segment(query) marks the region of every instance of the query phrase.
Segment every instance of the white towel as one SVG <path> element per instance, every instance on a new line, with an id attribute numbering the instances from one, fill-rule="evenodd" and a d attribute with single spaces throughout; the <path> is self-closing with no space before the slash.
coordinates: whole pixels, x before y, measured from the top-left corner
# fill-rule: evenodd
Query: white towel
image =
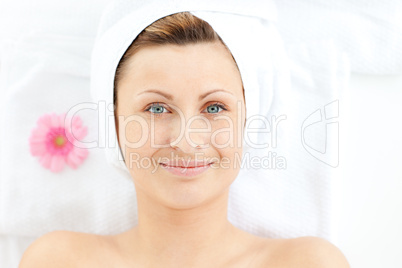
<path id="1" fill-rule="evenodd" d="M 58 36 L 36 32 L 27 36 L 12 46 L 3 47 L 2 70 L 0 74 L 0 80 L 7 89 L 7 94 L 2 96 L 1 119 L 2 128 L 0 130 L 0 233 L 9 235 L 38 236 L 54 230 L 73 230 L 81 232 L 118 232 L 126 229 L 135 222 L 133 211 L 136 206 L 133 185 L 126 180 L 121 178 L 117 171 L 107 166 L 102 148 L 89 149 L 88 158 L 75 170 L 67 167 L 60 173 L 53 173 L 41 166 L 37 158 L 30 154 L 28 140 L 38 118 L 47 112 L 63 113 L 79 103 L 91 102 L 89 91 L 90 55 L 94 40 L 70 36 Z M 98 141 L 98 124 L 97 111 L 87 109 L 76 113 L 83 119 L 83 125 L 88 126 L 88 134 L 83 141 Z"/>
<path id="2" fill-rule="evenodd" d="M 276 2 L 278 13 L 277 26 L 286 43 L 310 42 L 312 40 L 333 38 L 336 46 L 347 53 L 350 59 L 352 72 L 359 73 L 381 75 L 402 74 L 402 1 L 395 0 L 381 1 L 341 0 L 336 1 L 316 0 L 305 1 L 291 0 L 277 0 Z"/>
<path id="3" fill-rule="evenodd" d="M 18 80 L 9 78 L 4 114 L 0 122 L 10 127 L 2 131 L 0 167 L 0 233 L 36 236 L 55 230 L 68 230 L 101 234 L 115 234 L 129 229 L 137 223 L 135 189 L 131 181 L 125 176 L 124 169 L 115 169 L 105 164 L 103 148 L 91 149 L 88 158 L 78 170 L 67 169 L 58 175 L 43 169 L 29 153 L 28 142 L 29 134 L 39 116 L 48 112 L 62 112 L 78 103 L 90 101 L 89 90 L 89 70 L 83 62 L 89 63 L 89 58 L 76 53 L 83 43 L 81 39 L 70 38 L 71 47 L 62 47 L 67 40 L 63 37 L 34 35 L 11 52 L 5 62 L 14 63 L 0 79 L 18 76 Z M 325 159 L 317 159 L 313 149 L 320 149 L 320 141 L 325 140 L 325 123 L 315 129 L 309 128 L 305 133 L 305 149 L 301 141 L 301 125 L 308 116 L 338 98 L 338 92 L 347 80 L 348 64 L 330 40 L 319 43 L 296 44 L 287 48 L 288 58 L 275 27 L 275 12 L 262 13 L 260 3 L 248 4 L 248 9 L 238 8 L 240 4 L 228 6 L 238 7 L 229 14 L 214 13 L 206 10 L 214 7 L 206 3 L 203 11 L 193 12 L 214 26 L 232 51 L 236 60 L 244 57 L 236 38 L 219 19 L 228 18 L 247 24 L 235 30 L 242 31 L 249 25 L 265 28 L 272 43 L 263 55 L 271 56 L 272 61 L 263 62 L 262 71 L 255 76 L 246 69 L 247 61 L 238 60 L 242 76 L 247 75 L 245 87 L 256 83 L 254 79 L 263 78 L 268 91 L 246 91 L 246 105 L 251 114 L 262 114 L 268 117 L 286 115 L 287 119 L 279 123 L 277 148 L 271 150 L 286 159 L 286 170 L 260 170 L 252 168 L 242 170 L 231 187 L 229 201 L 229 218 L 234 225 L 258 235 L 272 237 L 292 237 L 304 235 L 313 235 L 331 238 L 331 179 L 332 169 L 329 165 L 336 156 L 336 150 L 330 150 Z M 97 140 L 98 135 L 96 111 L 87 110 L 79 114 L 88 128 L 88 141 Z M 248 148 L 250 156 L 267 156 L 267 151 L 258 151 Z M 126 42 L 118 43 L 122 52 L 131 41 L 129 37 Z M 48 57 L 38 57 L 27 65 L 25 59 L 42 54 Z M 55 40 L 53 48 L 41 47 L 50 40 Z M 270 135 L 257 135 L 259 141 L 270 140 Z M 254 19 L 261 14 L 267 14 L 266 20 Z M 111 57 L 111 61 L 117 63 L 118 54 Z M 172 8 L 177 8 L 181 3 L 176 1 Z M 256 12 L 251 16 L 244 16 L 248 12 Z M 90 40 L 84 47 L 92 47 Z M 252 43 L 252 35 L 246 42 Z M 75 54 L 75 60 L 70 59 Z M 254 68 L 262 67 L 257 64 Z"/>
<path id="4" fill-rule="evenodd" d="M 8 235 L 0 235 L 0 267 L 5 268 L 16 268 L 19 264 L 23 254 L 30 244 L 37 238 L 36 236 L 32 237 L 24 237 Z"/>
<path id="5" fill-rule="evenodd" d="M 59 2 L 55 2 L 51 0 L 35 0 L 37 1 L 23 0 L 16 1 L 10 0 L 2 0 L 0 3 L 0 41 L 7 38 L 16 39 L 22 35 L 27 34 L 31 31 L 40 30 L 44 32 L 53 34 L 72 35 L 83 37 L 94 37 L 99 23 L 101 13 L 104 8 L 109 2 L 109 0 L 85 0 L 87 1 L 74 0 Z"/>

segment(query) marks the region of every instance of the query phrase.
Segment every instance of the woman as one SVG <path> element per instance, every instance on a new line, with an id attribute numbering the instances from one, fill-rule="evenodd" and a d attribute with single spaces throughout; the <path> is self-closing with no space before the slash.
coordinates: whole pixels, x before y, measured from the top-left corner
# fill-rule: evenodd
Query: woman
<path id="1" fill-rule="evenodd" d="M 115 78 L 115 111 L 118 140 L 128 169 L 134 182 L 137 195 L 138 213 L 138 225 L 126 232 L 117 235 L 105 236 L 59 231 L 46 234 L 34 242 L 24 255 L 19 267 L 226 267 L 349 267 L 344 255 L 333 245 L 321 238 L 305 237 L 294 239 L 271 239 L 254 236 L 232 225 L 227 218 L 229 187 L 239 172 L 239 165 L 235 165 L 235 158 L 242 154 L 242 136 L 246 110 L 242 77 L 230 50 L 208 23 L 187 12 L 180 12 L 157 20 L 140 33 L 126 52 L 118 65 Z M 136 119 L 127 121 L 128 116 Z"/>

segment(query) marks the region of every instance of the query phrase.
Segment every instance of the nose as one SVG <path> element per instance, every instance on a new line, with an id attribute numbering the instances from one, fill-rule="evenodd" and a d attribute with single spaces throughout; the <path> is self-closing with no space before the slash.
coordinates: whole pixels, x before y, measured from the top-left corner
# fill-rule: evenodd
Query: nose
<path id="1" fill-rule="evenodd" d="M 173 136 L 170 142 L 170 146 L 173 148 L 178 149 L 185 153 L 193 153 L 197 152 L 201 149 L 205 149 L 209 147 L 209 142 L 211 130 L 211 126 L 209 120 L 202 116 L 192 116 L 185 120 L 184 118 L 179 119 L 180 121 L 175 124 L 175 135 L 171 135 Z"/>

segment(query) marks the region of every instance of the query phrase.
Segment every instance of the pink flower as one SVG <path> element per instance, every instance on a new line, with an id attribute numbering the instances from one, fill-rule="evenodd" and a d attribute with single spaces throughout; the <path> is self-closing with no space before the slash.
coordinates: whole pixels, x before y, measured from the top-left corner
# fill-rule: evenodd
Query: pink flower
<path id="1" fill-rule="evenodd" d="M 53 113 L 51 114 L 45 114 L 38 119 L 36 128 L 32 130 L 29 140 L 30 144 L 30 151 L 33 156 L 37 156 L 42 166 L 54 172 L 60 172 L 66 163 L 72 168 L 75 169 L 84 161 L 88 154 L 88 150 L 85 148 L 79 148 L 78 143 L 87 135 L 87 127 L 82 126 L 82 121 L 79 116 L 74 116 L 71 122 L 71 127 L 64 128 L 66 115 L 65 113 L 58 115 Z"/>

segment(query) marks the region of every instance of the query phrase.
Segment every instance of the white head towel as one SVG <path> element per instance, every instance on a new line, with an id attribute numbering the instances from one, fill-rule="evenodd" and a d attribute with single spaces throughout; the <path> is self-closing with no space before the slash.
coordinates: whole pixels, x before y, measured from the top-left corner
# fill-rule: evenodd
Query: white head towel
<path id="1" fill-rule="evenodd" d="M 232 53 L 237 63 L 241 73 L 245 92 L 247 116 L 267 114 L 273 98 L 273 87 L 280 83 L 281 78 L 276 72 L 283 70 L 284 58 L 285 53 L 280 39 L 270 20 L 276 20 L 276 15 L 274 7 L 270 1 L 262 2 L 256 1 L 247 5 L 230 1 L 204 1 L 199 3 L 195 1 L 126 1 L 114 1 L 107 9 L 103 16 L 92 56 L 91 87 L 91 94 L 96 102 L 105 101 L 108 108 L 106 122 L 108 130 L 107 137 L 102 135 L 102 146 L 106 146 L 106 153 L 108 162 L 122 170 L 131 178 L 125 165 L 117 142 L 113 112 L 113 86 L 115 71 L 118 64 L 125 51 L 139 33 L 146 27 L 155 21 L 165 16 L 182 11 L 188 11 L 209 23 L 224 41 Z"/>

